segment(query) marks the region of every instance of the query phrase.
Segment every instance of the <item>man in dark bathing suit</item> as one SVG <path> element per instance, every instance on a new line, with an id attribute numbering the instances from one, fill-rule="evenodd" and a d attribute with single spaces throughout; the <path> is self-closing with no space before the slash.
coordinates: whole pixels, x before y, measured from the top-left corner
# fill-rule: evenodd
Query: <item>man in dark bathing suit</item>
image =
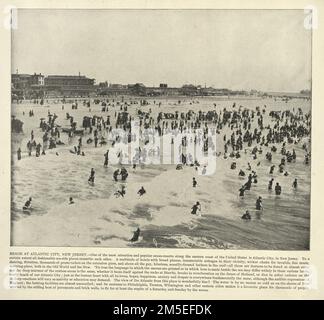
<path id="1" fill-rule="evenodd" d="M 197 214 L 198 209 L 200 212 L 201 210 L 201 206 L 199 202 L 196 202 L 196 203 L 192 208 L 191 214 Z"/>
<path id="2" fill-rule="evenodd" d="M 91 169 L 90 175 L 88 181 L 89 182 L 91 183 L 94 184 L 95 175 L 95 171 L 92 167 Z"/>
<path id="3" fill-rule="evenodd" d="M 297 179 L 296 177 L 292 185 L 294 189 L 297 189 L 298 184 Z"/>
<path id="4" fill-rule="evenodd" d="M 132 242 L 134 242 L 138 240 L 140 235 L 140 228 L 137 228 L 137 229 L 134 233 L 132 238 L 129 240 Z"/>
<path id="5" fill-rule="evenodd" d="M 23 210 L 27 210 L 31 208 L 31 206 L 32 198 L 30 197 L 25 203 L 24 207 L 23 205 Z"/>
<path id="6" fill-rule="evenodd" d="M 278 182 L 277 184 L 276 182 L 275 191 L 276 195 L 280 195 L 281 193 L 282 188 L 281 187 Z"/>
<path id="7" fill-rule="evenodd" d="M 107 151 L 104 155 L 104 159 L 105 157 L 104 162 L 104 167 L 107 167 L 108 165 L 108 160 L 109 150 L 107 150 Z"/>
<path id="8" fill-rule="evenodd" d="M 141 196 L 143 196 L 146 192 L 146 191 L 143 186 L 142 186 L 137 193 L 138 194 Z"/>

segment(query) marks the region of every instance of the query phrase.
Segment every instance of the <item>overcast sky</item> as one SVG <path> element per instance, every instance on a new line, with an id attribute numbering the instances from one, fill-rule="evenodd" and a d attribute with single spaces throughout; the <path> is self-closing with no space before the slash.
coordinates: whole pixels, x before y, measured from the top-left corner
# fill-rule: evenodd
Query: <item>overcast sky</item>
<path id="1" fill-rule="evenodd" d="M 18 29 L 13 31 L 12 41 L 12 71 L 21 73 L 66 74 L 76 75 L 80 72 L 84 75 L 95 78 L 97 82 L 106 80 L 110 83 L 130 83 L 141 82 L 149 86 L 167 82 L 171 86 L 179 86 L 188 83 L 235 89 L 255 89 L 269 91 L 297 91 L 310 88 L 311 70 L 311 31 L 305 29 L 303 24 L 305 17 L 303 10 L 76 10 L 42 10 L 18 9 Z"/>

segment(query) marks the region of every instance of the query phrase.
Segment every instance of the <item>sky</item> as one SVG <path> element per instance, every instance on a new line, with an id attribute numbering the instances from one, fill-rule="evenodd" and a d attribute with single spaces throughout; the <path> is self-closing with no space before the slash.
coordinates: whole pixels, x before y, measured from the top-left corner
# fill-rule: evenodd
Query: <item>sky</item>
<path id="1" fill-rule="evenodd" d="M 311 89 L 311 31 L 304 28 L 305 14 L 303 10 L 60 10 L 18 9 L 17 24 L 18 28 L 12 32 L 12 72 L 27 73 L 41 73 L 45 75 L 62 74 L 76 75 L 80 73 L 101 82 L 128 84 L 140 82 L 148 86 L 157 86 L 161 83 L 166 83 L 170 86 L 181 86 L 186 83 L 233 89 L 291 92 L 297 92 L 303 89 Z"/>

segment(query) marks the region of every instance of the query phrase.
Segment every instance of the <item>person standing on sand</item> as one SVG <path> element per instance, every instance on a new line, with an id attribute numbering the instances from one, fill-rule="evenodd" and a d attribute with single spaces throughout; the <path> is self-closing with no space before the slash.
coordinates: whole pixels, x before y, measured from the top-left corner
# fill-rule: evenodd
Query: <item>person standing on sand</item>
<path id="1" fill-rule="evenodd" d="M 297 189 L 298 181 L 297 183 L 297 179 L 296 177 L 292 185 L 294 189 Z"/>
<path id="2" fill-rule="evenodd" d="M 21 151 L 20 146 L 17 151 L 17 159 L 20 160 L 21 160 Z"/>
<path id="3" fill-rule="evenodd" d="M 192 182 L 194 189 L 197 185 L 197 182 L 195 178 L 193 176 L 193 180 Z"/>
<path id="4" fill-rule="evenodd" d="M 92 183 L 93 185 L 94 183 L 95 175 L 95 171 L 92 167 L 91 169 L 90 176 L 88 180 L 88 182 Z"/>
<path id="5" fill-rule="evenodd" d="M 36 157 L 39 157 L 40 155 L 41 149 L 41 145 L 39 142 L 36 147 Z"/>
<path id="6" fill-rule="evenodd" d="M 109 150 L 107 150 L 107 151 L 104 155 L 105 159 L 104 160 L 104 167 L 107 167 L 108 165 L 108 160 Z"/>
<path id="7" fill-rule="evenodd" d="M 28 156 L 31 156 L 32 154 L 32 145 L 30 141 L 29 140 L 27 144 L 28 152 Z"/>

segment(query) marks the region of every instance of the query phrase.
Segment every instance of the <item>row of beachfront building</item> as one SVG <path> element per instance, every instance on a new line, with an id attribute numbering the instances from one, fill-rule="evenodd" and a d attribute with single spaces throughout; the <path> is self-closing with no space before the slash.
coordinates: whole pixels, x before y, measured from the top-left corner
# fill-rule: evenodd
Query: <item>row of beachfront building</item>
<path id="1" fill-rule="evenodd" d="M 208 96 L 219 95 L 242 94 L 248 94 L 244 91 L 232 91 L 228 89 L 217 89 L 210 87 L 188 84 L 181 87 L 169 87 L 168 84 L 162 83 L 156 87 L 148 87 L 141 83 L 123 85 L 121 84 L 108 84 L 108 82 L 95 83 L 95 79 L 87 77 L 83 75 L 53 75 L 45 76 L 41 74 L 20 74 L 18 73 L 12 74 L 11 83 L 12 95 L 13 99 L 32 99 L 58 97 L 86 97 L 102 95 L 125 95 L 148 96 L 159 96 L 163 95 L 172 96 L 182 95 L 189 96 Z"/>

